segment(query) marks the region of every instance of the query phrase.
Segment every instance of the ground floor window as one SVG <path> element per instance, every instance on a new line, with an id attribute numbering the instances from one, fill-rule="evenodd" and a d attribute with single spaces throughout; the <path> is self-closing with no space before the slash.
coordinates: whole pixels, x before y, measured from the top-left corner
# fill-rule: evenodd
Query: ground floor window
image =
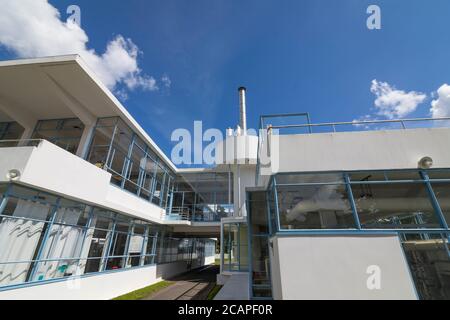
<path id="1" fill-rule="evenodd" d="M 450 234 L 440 234 L 418 233 L 416 234 L 404 234 L 400 235 L 406 258 L 409 265 L 412 276 L 414 280 L 415 286 L 420 299 L 429 300 L 450 300 L 450 261 L 449 240 Z"/>

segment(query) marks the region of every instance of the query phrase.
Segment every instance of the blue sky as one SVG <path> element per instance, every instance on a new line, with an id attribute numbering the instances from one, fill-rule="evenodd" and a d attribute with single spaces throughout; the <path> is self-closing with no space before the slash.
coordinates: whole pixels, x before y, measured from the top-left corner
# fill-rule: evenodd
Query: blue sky
<path id="1" fill-rule="evenodd" d="M 310 112 L 314 122 L 349 121 L 366 116 L 383 119 L 374 108 L 375 95 L 371 90 L 372 80 L 388 83 L 390 89 L 426 95 L 407 117 L 429 117 L 432 100 L 437 98 L 437 90 L 450 81 L 450 0 L 406 0 L 402 1 L 358 0 L 285 0 L 281 1 L 251 0 L 164 0 L 95 1 L 79 0 L 62 1 L 50 0 L 50 4 L 61 12 L 61 19 L 65 19 L 67 5 L 76 4 L 82 9 L 82 28 L 89 38 L 88 47 L 99 53 L 104 52 L 108 42 L 118 35 L 131 39 L 140 51 L 137 61 L 142 72 L 159 81 L 159 90 L 131 90 L 123 104 L 169 156 L 173 144 L 170 140 L 171 132 L 177 128 L 192 129 L 194 120 L 202 120 L 205 128 L 225 129 L 238 123 L 238 107 L 237 88 L 242 85 L 248 87 L 248 115 L 250 127 L 256 127 L 260 114 L 303 112 Z M 380 6 L 382 15 L 382 30 L 368 30 L 366 26 L 366 9 L 371 3 Z M 0 46 L 0 59 L 16 58 L 18 52 Z M 161 85 L 160 80 L 165 75 L 171 79 L 170 88 Z"/>

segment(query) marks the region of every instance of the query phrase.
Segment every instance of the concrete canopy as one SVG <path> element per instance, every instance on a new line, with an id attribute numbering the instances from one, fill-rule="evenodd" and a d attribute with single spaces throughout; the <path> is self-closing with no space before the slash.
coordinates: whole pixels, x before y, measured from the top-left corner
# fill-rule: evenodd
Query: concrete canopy
<path id="1" fill-rule="evenodd" d="M 105 85 L 99 81 L 96 75 L 92 72 L 78 55 L 63 56 L 5 61 L 0 62 L 0 122 L 16 121 L 26 129 L 33 128 L 38 120 L 43 120 L 69 118 L 78 118 L 87 126 L 93 126 L 97 118 L 118 116 L 130 126 L 134 132 L 140 136 L 166 163 L 172 170 L 177 171 L 176 167 L 154 142 Z"/>

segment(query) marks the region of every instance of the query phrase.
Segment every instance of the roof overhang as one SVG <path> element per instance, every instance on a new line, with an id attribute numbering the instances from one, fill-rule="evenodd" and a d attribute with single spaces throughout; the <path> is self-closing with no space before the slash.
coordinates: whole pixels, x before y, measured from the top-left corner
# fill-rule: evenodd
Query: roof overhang
<path id="1" fill-rule="evenodd" d="M 0 122 L 16 121 L 25 127 L 34 127 L 37 120 L 57 119 L 77 117 L 87 125 L 92 125 L 97 118 L 118 116 L 130 126 L 143 140 L 147 142 L 172 170 L 177 171 L 175 166 L 124 107 L 114 95 L 98 78 L 95 74 L 78 55 L 63 56 L 5 61 L 0 62 Z"/>

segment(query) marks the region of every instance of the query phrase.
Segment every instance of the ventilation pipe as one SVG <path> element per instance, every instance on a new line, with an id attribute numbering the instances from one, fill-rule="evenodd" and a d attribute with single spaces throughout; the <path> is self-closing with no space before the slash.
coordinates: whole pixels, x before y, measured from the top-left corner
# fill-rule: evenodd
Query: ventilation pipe
<path id="1" fill-rule="evenodd" d="M 246 135 L 247 133 L 247 127 L 246 108 L 246 88 L 244 87 L 240 87 L 239 90 L 240 110 L 240 127 L 242 131 L 242 135 Z"/>

